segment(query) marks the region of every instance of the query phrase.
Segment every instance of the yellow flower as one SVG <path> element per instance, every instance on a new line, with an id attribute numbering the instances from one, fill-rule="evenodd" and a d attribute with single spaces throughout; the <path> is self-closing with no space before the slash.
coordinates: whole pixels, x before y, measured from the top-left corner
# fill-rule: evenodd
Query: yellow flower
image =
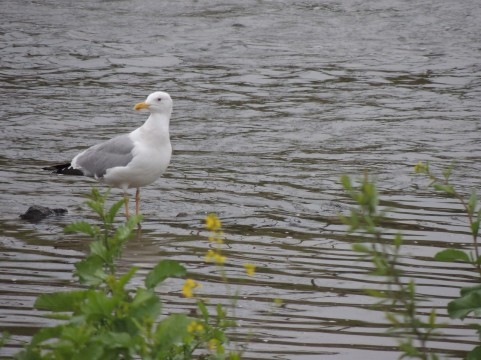
<path id="1" fill-rule="evenodd" d="M 416 173 L 420 173 L 425 172 L 427 168 L 425 164 L 421 161 L 417 163 L 414 167 L 414 172 Z"/>
<path id="2" fill-rule="evenodd" d="M 203 332 L 204 328 L 202 324 L 196 321 L 193 321 L 188 325 L 187 329 L 189 333 L 199 333 Z"/>
<path id="3" fill-rule="evenodd" d="M 283 300 L 279 298 L 276 298 L 272 301 L 274 301 L 274 305 L 278 307 L 282 307 L 284 304 Z"/>
<path id="4" fill-rule="evenodd" d="M 211 213 L 207 215 L 207 216 L 205 219 L 205 225 L 206 229 L 211 231 L 215 231 L 219 230 L 222 224 L 218 217 L 215 214 Z"/>
<path id="5" fill-rule="evenodd" d="M 200 284 L 196 281 L 192 279 L 186 279 L 182 289 L 182 294 L 186 297 L 188 298 L 193 297 L 194 293 L 193 290 L 198 287 L 200 287 Z"/>
<path id="6" fill-rule="evenodd" d="M 253 264 L 249 263 L 245 263 L 244 266 L 246 273 L 249 276 L 253 276 L 255 274 L 256 266 Z"/>
<path id="7" fill-rule="evenodd" d="M 218 253 L 217 253 L 214 260 L 217 265 L 220 265 L 225 263 L 226 259 L 226 257 Z"/>
<path id="8" fill-rule="evenodd" d="M 220 341 L 216 339 L 213 339 L 209 340 L 208 344 L 208 348 L 212 351 L 216 351 L 219 345 L 220 345 Z"/>
<path id="9" fill-rule="evenodd" d="M 217 265 L 221 265 L 225 263 L 226 259 L 227 258 L 218 251 L 216 251 L 211 249 L 209 250 L 208 250 L 205 256 L 205 260 L 208 262 L 213 262 L 217 264 Z"/>
<path id="10" fill-rule="evenodd" d="M 212 261 L 212 260 L 214 257 L 215 251 L 211 249 L 209 249 L 206 254 L 205 256 L 205 260 L 208 262 Z"/>

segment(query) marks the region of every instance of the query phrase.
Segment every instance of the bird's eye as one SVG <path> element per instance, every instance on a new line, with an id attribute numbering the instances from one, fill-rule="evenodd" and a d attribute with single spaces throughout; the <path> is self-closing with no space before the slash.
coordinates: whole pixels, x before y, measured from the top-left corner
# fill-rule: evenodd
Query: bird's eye
<path id="1" fill-rule="evenodd" d="M 158 102 L 162 102 L 160 101 L 163 99 L 159 98 L 157 100 Z"/>

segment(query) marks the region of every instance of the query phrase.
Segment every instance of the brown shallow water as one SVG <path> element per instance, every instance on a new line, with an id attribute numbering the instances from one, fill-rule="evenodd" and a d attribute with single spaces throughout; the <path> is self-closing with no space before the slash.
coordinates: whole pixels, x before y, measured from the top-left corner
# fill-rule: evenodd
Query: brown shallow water
<path id="1" fill-rule="evenodd" d="M 350 207 L 338 181 L 341 174 L 360 176 L 366 170 L 377 179 L 384 205 L 393 208 L 393 232 L 402 230 L 406 240 L 404 267 L 416 280 L 426 313 L 434 306 L 446 324 L 441 338 L 429 344 L 447 358 L 459 358 L 476 343 L 476 335 L 467 324 L 447 319 L 444 306 L 461 288 L 478 280 L 468 267 L 429 260 L 441 248 L 470 246 L 466 222 L 456 202 L 427 190 L 425 180 L 413 176 L 412 167 L 417 161 L 430 161 L 437 170 L 456 161 L 454 183 L 467 193 L 481 188 L 481 9 L 477 1 L 301 1 L 183 1 L 41 1 L 3 0 L 1 7 L 0 119 L 1 123 L 0 188 L 0 328 L 12 333 L 12 340 L 0 353 L 9 357 L 40 327 L 51 323 L 31 307 L 37 295 L 73 287 L 71 269 L 84 253 L 87 240 L 77 236 L 65 236 L 61 230 L 68 222 L 91 217 L 83 202 L 94 181 L 45 175 L 40 166 L 70 159 L 81 149 L 137 127 L 146 117 L 131 110 L 133 105 L 154 90 L 167 90 L 176 103 L 170 129 L 175 154 L 166 176 L 143 190 L 142 208 L 145 218 L 142 235 L 128 243 L 122 263 L 139 265 L 144 273 L 162 258 L 180 259 L 195 278 L 203 282 L 203 293 L 228 304 L 224 285 L 219 283 L 216 268 L 203 260 L 209 245 L 201 224 L 206 212 L 215 211 L 223 221 L 229 244 L 227 272 L 233 284 L 241 284 L 237 313 L 242 333 L 253 332 L 246 356 L 253 359 L 397 359 L 396 340 L 386 334 L 387 325 L 382 310 L 370 307 L 375 301 L 362 292 L 362 288 L 379 286 L 378 280 L 367 275 L 370 266 L 351 251 L 352 239 L 335 217 Z M 34 204 L 68 208 L 69 215 L 33 224 L 19 220 L 18 215 Z M 185 311 L 194 305 L 180 296 L 181 280 L 172 280 L 159 290 L 164 293 L 166 311 Z M 242 263 L 254 263 L 259 267 L 255 278 L 244 279 Z M 285 306 L 274 310 L 272 299 L 283 298 Z M 120 192 L 113 189 L 113 201 Z"/>

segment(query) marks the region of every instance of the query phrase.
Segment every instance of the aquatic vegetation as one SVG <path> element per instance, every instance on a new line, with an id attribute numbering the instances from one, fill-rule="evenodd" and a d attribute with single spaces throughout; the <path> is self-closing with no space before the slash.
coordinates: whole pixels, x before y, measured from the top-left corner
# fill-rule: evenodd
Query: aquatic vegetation
<path id="1" fill-rule="evenodd" d="M 134 265 L 122 273 L 117 266 L 117 260 L 122 254 L 123 245 L 132 235 L 142 217 L 133 216 L 116 228 L 114 219 L 125 200 L 118 201 L 107 210 L 104 205 L 109 191 L 104 194 L 95 189 L 91 192 L 87 204 L 101 220 L 101 226 L 82 221 L 67 226 L 66 231 L 86 234 L 92 239 L 87 256 L 75 265 L 75 276 L 80 284 L 79 289 L 40 295 L 35 302 L 35 308 L 60 321 L 59 325 L 42 329 L 34 335 L 30 343 L 15 358 L 22 359 L 130 359 L 134 358 L 172 360 L 191 359 L 195 356 L 204 359 L 240 359 L 241 351 L 229 349 L 230 341 L 226 331 L 236 326 L 235 322 L 228 319 L 227 311 L 219 303 L 215 308 L 215 315 L 211 315 L 205 301 L 196 297 L 196 292 L 202 285 L 192 278 L 187 278 L 181 290 L 184 297 L 196 299 L 198 313 L 162 315 L 162 299 L 155 290 L 167 279 L 173 277 L 185 277 L 187 270 L 178 261 L 162 260 L 144 277 L 143 286 L 132 286 L 131 281 L 138 270 Z M 206 222 L 207 228 L 214 232 L 214 238 L 220 236 L 221 221 L 214 215 L 208 215 Z M 225 256 L 216 254 L 213 258 L 218 265 L 225 263 Z M 222 262 L 217 258 L 222 256 Z"/>
<path id="2" fill-rule="evenodd" d="M 439 261 L 461 261 L 471 264 L 478 271 L 481 277 L 481 258 L 478 246 L 478 238 L 481 219 L 481 208 L 478 207 L 477 195 L 474 189 L 468 199 L 458 192 L 450 182 L 450 177 L 454 166 L 449 167 L 442 172 L 442 177 L 437 176 L 430 170 L 429 163 L 424 163 L 420 162 L 414 166 L 414 172 L 426 175 L 430 180 L 430 186 L 435 190 L 443 193 L 458 200 L 462 206 L 467 217 L 472 238 L 473 246 L 473 250 L 469 252 L 451 248 L 440 252 L 435 255 L 435 259 Z"/>
<path id="3" fill-rule="evenodd" d="M 418 300 L 416 296 L 416 288 L 414 279 L 403 281 L 404 275 L 399 267 L 400 250 L 402 245 L 402 234 L 398 233 L 391 242 L 385 241 L 381 223 L 386 219 L 386 213 L 379 209 L 379 197 L 376 185 L 365 175 L 359 185 L 355 187 L 348 176 L 342 176 L 341 182 L 346 192 L 355 203 L 357 207 L 351 209 L 349 216 L 341 216 L 341 220 L 349 227 L 349 231 L 362 234 L 361 240 L 352 245 L 353 250 L 371 261 L 373 268 L 371 275 L 384 277 L 384 289 L 365 289 L 368 294 L 380 300 L 377 305 L 387 305 L 393 310 L 386 312 L 386 317 L 391 325 L 389 331 L 397 336 L 399 340 L 399 348 L 405 357 L 438 360 L 437 354 L 427 353 L 427 342 L 438 326 L 436 322 L 436 314 L 433 308 L 428 316 L 420 315 L 418 309 Z"/>
<path id="4" fill-rule="evenodd" d="M 366 173 L 356 186 L 348 176 L 343 176 L 340 180 L 345 191 L 356 206 L 350 210 L 350 215 L 340 215 L 342 221 L 349 226 L 349 232 L 358 234 L 358 241 L 352 245 L 353 250 L 371 261 L 373 268 L 370 275 L 384 277 L 383 289 L 365 289 L 368 294 L 381 300 L 377 304 L 387 305 L 390 309 L 385 314 L 390 326 L 389 332 L 397 337 L 401 354 L 400 358 L 415 358 L 425 360 L 436 360 L 440 357 L 428 347 L 429 341 L 436 339 L 442 324 L 438 323 L 436 312 L 433 307 L 428 313 L 421 309 L 421 300 L 416 290 L 416 281 L 402 270 L 402 258 L 401 251 L 403 243 L 403 234 L 399 232 L 391 239 L 386 240 L 387 236 L 383 230 L 383 226 L 387 221 L 387 213 L 379 208 L 379 194 L 375 184 Z M 434 189 L 459 200 L 465 211 L 473 239 L 473 251 L 467 252 L 457 249 L 446 249 L 437 253 L 432 260 L 439 261 L 462 261 L 473 265 L 475 271 L 480 272 L 481 259 L 478 252 L 478 238 L 481 213 L 475 192 L 467 199 L 450 183 L 451 167 L 443 171 L 443 176 L 439 177 L 431 172 L 428 164 L 418 163 L 413 170 L 417 173 L 426 175 L 431 181 L 429 185 Z M 452 319 L 463 319 L 470 313 L 481 314 L 481 285 L 477 285 L 461 289 L 461 297 L 448 303 L 447 312 Z M 477 346 L 467 354 L 467 359 L 481 359 L 481 346 Z M 481 323 L 473 327 L 481 334 Z"/>
<path id="5" fill-rule="evenodd" d="M 121 199 L 108 209 L 104 207 L 109 192 L 102 194 L 95 188 L 90 194 L 87 204 L 100 220 L 99 225 L 81 221 L 67 226 L 66 231 L 84 234 L 90 238 L 89 251 L 85 258 L 76 264 L 74 275 L 80 286 L 75 290 L 40 295 L 35 302 L 36 309 L 46 312 L 47 316 L 59 320 L 59 325 L 39 330 L 16 359 L 53 359 L 76 358 L 103 359 L 131 359 L 135 358 L 177 360 L 197 358 L 202 359 L 240 359 L 244 350 L 230 339 L 237 329 L 236 312 L 240 289 L 232 286 L 225 269 L 228 259 L 227 246 L 221 220 L 214 214 L 207 214 L 204 224 L 210 248 L 204 254 L 205 262 L 214 267 L 225 286 L 230 303 L 226 306 L 212 303 L 212 299 L 202 294 L 203 284 L 191 273 L 187 278 L 187 269 L 177 261 L 166 259 L 160 261 L 144 276 L 142 286 L 134 286 L 132 280 L 140 277 L 136 266 L 121 271 L 116 267 L 124 245 L 132 236 L 141 216 L 133 216 L 119 226 L 114 220 L 124 203 Z M 341 183 L 350 200 L 355 204 L 348 214 L 339 216 L 357 241 L 351 247 L 363 259 L 367 259 L 372 264 L 369 274 L 382 278 L 377 289 L 366 289 L 367 294 L 379 300 L 374 306 L 384 305 L 387 310 L 385 315 L 390 327 L 387 331 L 397 339 L 401 358 L 412 358 L 426 360 L 436 360 L 440 357 L 429 346 L 431 341 L 440 341 L 442 324 L 434 308 L 426 310 L 416 286 L 416 280 L 403 270 L 403 233 L 392 234 L 387 211 L 381 207 L 378 189 L 367 173 L 357 182 L 346 176 L 341 177 Z M 428 178 L 433 189 L 459 201 L 464 210 L 472 239 L 472 248 L 468 250 L 444 249 L 433 257 L 434 261 L 466 262 L 481 278 L 481 259 L 478 248 L 478 240 L 481 215 L 477 194 L 464 195 L 449 181 L 453 167 L 444 170 L 439 177 L 430 168 L 429 164 L 419 163 L 415 167 L 415 172 Z M 196 308 L 194 312 L 163 315 L 163 302 L 156 290 L 167 278 L 185 278 L 179 293 Z M 468 315 L 481 315 L 481 286 L 479 282 L 472 286 L 460 289 L 460 296 L 447 304 L 446 311 L 452 319 L 465 319 Z M 243 263 L 244 276 L 255 276 L 256 264 Z M 481 344 L 465 355 L 468 360 L 481 358 Z M 273 299 L 273 305 L 277 307 L 285 306 L 282 299 Z M 478 323 L 471 326 L 481 335 L 481 323 L 475 318 Z M 0 335 L 0 347 L 7 340 L 8 335 Z"/>
<path id="6" fill-rule="evenodd" d="M 481 257 L 479 253 L 478 240 L 481 218 L 481 208 L 478 203 L 478 195 L 474 189 L 468 198 L 461 193 L 451 184 L 450 179 L 453 169 L 453 164 L 442 172 L 442 177 L 436 175 L 430 170 L 429 163 L 425 163 L 419 162 L 414 169 L 416 173 L 423 174 L 430 179 L 430 186 L 435 190 L 458 200 L 462 206 L 467 218 L 472 239 L 472 251 L 466 251 L 450 248 L 441 251 L 434 255 L 434 259 L 438 261 L 445 261 L 454 262 L 459 261 L 471 264 L 480 277 L 476 285 L 469 287 L 460 288 L 460 297 L 449 302 L 447 308 L 450 318 L 464 320 L 468 315 L 473 314 L 479 317 L 481 313 Z M 481 345 L 478 345 L 467 354 L 467 359 L 481 359 Z M 478 334 L 481 334 L 481 323 L 472 324 Z"/>

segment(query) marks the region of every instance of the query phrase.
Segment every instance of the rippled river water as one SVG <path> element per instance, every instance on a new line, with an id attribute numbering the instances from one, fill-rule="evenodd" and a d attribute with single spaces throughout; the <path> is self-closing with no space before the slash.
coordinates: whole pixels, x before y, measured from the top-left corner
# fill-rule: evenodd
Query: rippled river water
<path id="1" fill-rule="evenodd" d="M 154 90 L 167 90 L 174 100 L 171 134 L 174 152 L 170 168 L 163 178 L 143 190 L 142 210 L 145 216 L 142 235 L 128 244 L 122 263 L 139 265 L 144 273 L 162 258 L 182 260 L 192 276 L 203 283 L 202 292 L 226 303 L 225 287 L 219 284 L 216 267 L 203 261 L 209 245 L 201 224 L 206 212 L 216 212 L 223 221 L 228 242 L 228 274 L 233 283 L 243 282 L 237 316 L 243 329 L 253 332 L 245 357 L 255 359 L 397 359 L 396 341 L 386 333 L 387 323 L 381 310 L 368 306 L 376 302 L 361 291 L 379 281 L 367 275 L 369 264 L 358 259 L 336 216 L 350 207 L 338 181 L 342 173 L 358 177 L 366 170 L 376 179 L 385 205 L 392 207 L 393 231 L 402 230 L 406 239 L 404 267 L 416 280 L 425 312 L 435 306 L 445 325 L 442 338 L 429 344 L 446 358 L 459 358 L 476 343 L 476 335 L 466 322 L 449 321 L 444 306 L 463 287 L 477 281 L 469 267 L 433 262 L 430 257 L 441 248 L 470 246 L 466 220 L 456 202 L 428 190 L 426 180 L 413 176 L 413 165 L 422 159 L 438 170 L 456 161 L 454 182 L 465 194 L 481 188 L 481 10 L 478 0 L 374 1 L 211 1 L 107 0 L 65 1 L 3 0 L 1 4 L 0 123 L 1 164 L 0 241 L 0 327 L 13 335 L 2 355 L 13 354 L 38 328 L 50 323 L 31 307 L 37 295 L 72 287 L 72 265 L 84 255 L 86 238 L 62 235 L 65 224 L 91 216 L 83 202 L 94 181 L 48 175 L 40 167 L 69 159 L 84 148 L 139 126 L 147 115 L 134 112 L 132 106 Z M 32 204 L 68 208 L 68 215 L 33 224 L 18 218 Z M 181 280 L 163 286 L 166 313 L 193 308 L 192 302 L 180 297 Z M 244 280 L 242 263 L 257 264 L 257 276 Z M 283 299 L 285 307 L 273 309 L 273 298 Z M 112 201 L 121 191 L 112 190 Z"/>

